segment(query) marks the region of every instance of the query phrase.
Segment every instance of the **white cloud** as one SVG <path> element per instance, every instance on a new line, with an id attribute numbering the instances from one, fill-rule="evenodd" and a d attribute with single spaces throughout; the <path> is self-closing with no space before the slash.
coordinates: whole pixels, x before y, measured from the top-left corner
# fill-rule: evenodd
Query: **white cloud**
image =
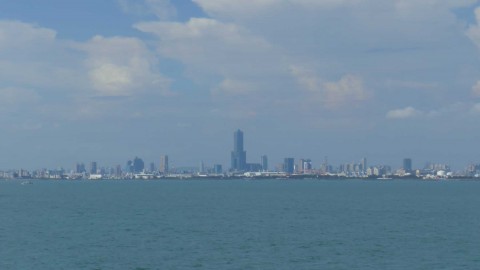
<path id="1" fill-rule="evenodd" d="M 453 8 L 466 7 L 470 6 L 476 3 L 476 0 L 427 0 L 423 1 L 411 0 L 394 0 L 394 5 L 396 9 L 400 12 L 415 12 L 415 10 L 422 10 L 426 9 L 435 10 L 448 10 Z"/>
<path id="2" fill-rule="evenodd" d="M 475 9 L 475 12 L 476 24 L 470 25 L 466 33 L 469 38 L 480 48 L 480 7 L 479 7 Z"/>
<path id="3" fill-rule="evenodd" d="M 404 0 L 381 1 L 373 0 L 273 0 L 245 1 L 215 0 L 193 0 L 210 18 L 193 18 L 186 22 L 145 22 L 134 25 L 139 30 L 157 36 L 157 50 L 162 57 L 170 58 L 180 61 L 185 69 L 185 75 L 203 88 L 208 88 L 213 95 L 251 93 L 251 100 L 274 96 L 277 101 L 293 98 L 301 102 L 316 102 L 322 109 L 353 108 L 368 101 L 375 94 L 379 102 L 388 103 L 386 91 L 377 94 L 388 80 L 406 82 L 390 88 L 398 89 L 395 94 L 406 100 L 408 95 L 401 89 L 406 87 L 440 91 L 446 88 L 438 78 L 444 78 L 443 72 L 451 74 L 453 67 L 447 64 L 453 56 L 442 52 L 443 48 L 455 48 L 460 52 L 463 48 L 459 43 L 468 44 L 452 9 L 471 5 L 473 0 L 428 0 L 424 1 Z M 416 75 L 427 70 L 429 82 L 419 81 Z M 298 96 L 299 88 L 305 90 Z M 436 71 L 440 75 L 432 76 Z"/>
<path id="4" fill-rule="evenodd" d="M 472 94 L 476 97 L 480 97 L 480 81 L 476 81 L 478 82 L 472 87 Z"/>
<path id="5" fill-rule="evenodd" d="M 169 88 L 170 80 L 164 77 L 157 69 L 158 59 L 140 39 L 125 37 L 95 37 L 85 42 L 77 42 L 57 37 L 56 31 L 31 24 L 13 21 L 0 21 L 0 111 L 17 111 L 22 108 L 19 114 L 8 116 L 5 121 L 27 115 L 32 122 L 46 118 L 61 121 L 87 115 L 91 115 L 99 119 L 113 115 L 119 115 L 121 110 L 126 107 L 142 106 L 144 96 L 155 97 L 170 95 Z M 104 98 L 96 101 L 91 97 Z M 128 114 L 126 109 L 121 113 Z M 119 96 L 128 98 L 114 98 Z"/>
<path id="6" fill-rule="evenodd" d="M 211 15 L 222 17 L 227 17 L 227 15 L 231 15 L 243 17 L 253 17 L 256 13 L 264 11 L 269 9 L 288 8 L 302 7 L 303 8 L 326 8 L 328 9 L 352 5 L 357 5 L 366 1 L 358 0 L 266 0 L 244 1 L 218 0 L 192 0 L 196 3 L 206 12 Z"/>
<path id="7" fill-rule="evenodd" d="M 215 66 L 208 61 L 221 61 L 225 63 L 231 62 L 230 67 L 243 64 L 243 62 L 253 60 L 251 57 L 261 56 L 262 53 L 266 53 L 271 47 L 268 42 L 260 37 L 256 37 L 238 25 L 223 23 L 216 20 L 204 18 L 192 18 L 187 23 L 164 22 L 139 23 L 134 26 L 141 31 L 157 35 L 159 39 L 159 44 L 158 49 L 162 55 L 179 59 L 192 65 L 200 65 L 202 68 Z M 225 70 L 225 66 L 214 67 L 216 71 Z M 250 56 L 244 60 L 245 56 Z"/>
<path id="8" fill-rule="evenodd" d="M 138 15 L 155 14 L 159 19 L 164 20 L 175 18 L 177 14 L 177 10 L 172 4 L 170 0 L 117 0 L 120 6 L 124 12 Z"/>
<path id="9" fill-rule="evenodd" d="M 343 76 L 339 81 L 333 82 L 324 82 L 312 71 L 300 66 L 291 66 L 291 74 L 297 79 L 298 83 L 306 89 L 310 95 L 309 96 L 315 100 L 313 101 L 320 101 L 326 108 L 333 109 L 346 106 L 344 105 L 357 105 L 369 99 L 371 93 L 365 89 L 362 78 L 360 77 L 349 74 Z"/>
<path id="10" fill-rule="evenodd" d="M 202 9 L 211 14 L 234 13 L 232 12 L 239 13 L 245 13 L 245 14 L 261 9 L 267 8 L 274 4 L 278 3 L 278 0 L 268 0 L 244 1 L 218 0 L 193 0 L 193 2 L 197 3 Z"/>
<path id="11" fill-rule="evenodd" d="M 439 87 L 439 83 L 437 82 L 430 82 L 416 81 L 394 80 L 388 79 L 390 80 L 386 80 L 385 85 L 389 88 L 409 89 L 418 90 L 433 90 Z"/>
<path id="12" fill-rule="evenodd" d="M 96 36 L 85 44 L 78 45 L 78 48 L 87 52 L 88 56 L 86 63 L 91 83 L 93 88 L 98 96 L 129 96 L 145 90 L 156 90 L 163 94 L 169 94 L 168 90 L 169 80 L 154 71 L 154 67 L 156 63 L 155 56 L 150 53 L 142 41 L 135 38 L 129 38 L 119 37 L 107 38 L 100 36 Z"/>
<path id="13" fill-rule="evenodd" d="M 100 92 L 100 95 L 114 96 L 129 95 L 131 89 L 133 85 L 133 75 L 129 68 L 124 66 L 119 66 L 108 63 L 101 63 L 103 64 L 98 64 L 98 66 L 92 69 L 90 73 L 91 78 L 94 88 Z"/>
<path id="14" fill-rule="evenodd" d="M 0 21 L 0 54 L 5 52 L 7 50 L 18 50 L 22 48 L 28 47 L 29 49 L 40 48 L 46 45 L 51 45 L 55 41 L 56 37 L 56 32 L 53 30 L 36 26 L 31 24 L 26 23 L 17 21 Z"/>
<path id="15" fill-rule="evenodd" d="M 320 85 L 321 84 L 320 80 L 317 76 L 312 70 L 305 68 L 301 66 L 295 66 L 295 65 L 290 67 L 290 70 L 292 74 L 303 87 L 309 91 L 314 92 L 319 91 Z"/>
<path id="16" fill-rule="evenodd" d="M 389 119 L 404 119 L 416 117 L 423 114 L 423 112 L 416 109 L 412 107 L 405 107 L 407 108 L 393 110 L 389 111 L 386 116 Z"/>
<path id="17" fill-rule="evenodd" d="M 172 22 L 159 22 L 139 23 L 135 27 L 141 31 L 153 34 L 158 37 L 157 50 L 163 57 L 176 59 L 185 64 L 187 75 L 197 83 L 210 85 L 213 94 L 238 94 L 242 92 L 250 92 L 259 85 L 266 83 L 267 77 L 273 74 L 277 75 L 282 72 L 281 60 L 275 52 L 275 48 L 262 38 L 254 35 L 245 29 L 235 24 L 223 23 L 216 20 L 204 18 L 193 18 L 184 23 Z M 217 79 L 212 82 L 212 77 Z"/>
<path id="18" fill-rule="evenodd" d="M 0 21 L 0 87 L 41 88 L 47 88 L 51 91 L 60 87 L 68 88 L 72 85 L 81 85 L 81 80 L 75 80 L 79 73 L 78 70 L 74 70 L 78 60 L 71 60 L 76 57 L 74 53 L 68 51 L 66 42 L 58 39 L 54 30 L 16 21 Z"/>
<path id="19" fill-rule="evenodd" d="M 211 15 L 218 17 L 227 18 L 231 16 L 238 18 L 250 18 L 256 16 L 257 13 L 272 10 L 301 8 L 310 9 L 323 9 L 330 10 L 334 8 L 356 8 L 366 10 L 382 10 L 389 9 L 401 15 L 407 15 L 418 12 L 420 10 L 433 12 L 437 10 L 447 11 L 452 8 L 469 6 L 475 3 L 475 0 L 427 0 L 423 1 L 411 0 L 394 0 L 382 2 L 375 0 L 267 0 L 245 1 L 217 0 L 192 0 L 196 3 L 206 12 Z"/>
<path id="20" fill-rule="evenodd" d="M 283 46 L 289 45 L 297 53 L 307 54 L 312 52 L 299 51 L 307 44 L 315 44 L 319 50 L 325 49 L 330 52 L 350 48 L 356 50 L 364 50 L 382 48 L 417 48 L 440 43 L 444 40 L 452 37 L 452 32 L 462 35 L 457 18 L 451 10 L 455 8 L 467 7 L 473 4 L 476 0 L 427 0 L 423 1 L 411 0 L 393 0 L 389 1 L 367 0 L 270 0 L 248 1 L 212 0 L 194 0 L 203 10 L 213 18 L 223 21 L 234 22 L 248 29 L 253 33 L 260 34 L 265 38 L 275 44 L 280 41 Z M 313 51 L 315 47 L 307 47 Z"/>
<path id="21" fill-rule="evenodd" d="M 350 104 L 355 105 L 368 99 L 369 94 L 364 87 L 363 80 L 359 77 L 352 75 L 345 75 L 337 82 L 328 82 L 323 84 L 324 91 L 325 105 L 330 108 L 335 108 L 343 105 Z"/>
<path id="22" fill-rule="evenodd" d="M 480 103 L 477 103 L 472 106 L 471 111 L 472 113 L 479 114 L 480 112 Z"/>

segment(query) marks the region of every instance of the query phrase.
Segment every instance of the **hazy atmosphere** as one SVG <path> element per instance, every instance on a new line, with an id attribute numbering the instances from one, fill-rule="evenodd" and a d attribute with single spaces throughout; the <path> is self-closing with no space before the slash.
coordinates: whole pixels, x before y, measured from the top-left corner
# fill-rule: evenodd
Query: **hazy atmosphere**
<path id="1" fill-rule="evenodd" d="M 243 129 L 248 161 L 259 162 L 262 154 L 268 155 L 272 166 L 286 157 L 311 158 L 317 168 L 326 155 L 332 164 L 355 161 L 367 156 L 370 164 L 386 163 L 399 168 L 403 158 L 411 157 L 416 168 L 427 161 L 447 163 L 460 170 L 469 162 L 480 162 L 478 147 L 480 126 L 480 2 L 469 0 L 362 0 L 269 0 L 243 1 L 221 0 L 91 0 L 75 1 L 53 0 L 2 1 L 0 12 L 0 136 L 0 168 L 72 167 L 77 162 L 97 161 L 101 165 L 122 164 L 135 156 L 157 164 L 161 154 L 169 154 L 171 166 L 197 166 L 202 159 L 206 164 L 220 163 L 229 168 L 234 130 Z"/>

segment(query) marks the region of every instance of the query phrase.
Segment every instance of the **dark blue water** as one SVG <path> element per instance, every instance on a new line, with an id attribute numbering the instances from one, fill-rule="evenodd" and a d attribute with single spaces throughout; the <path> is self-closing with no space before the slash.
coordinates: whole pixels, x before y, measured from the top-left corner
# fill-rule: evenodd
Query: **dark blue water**
<path id="1" fill-rule="evenodd" d="M 480 182 L 364 181 L 229 181 L 77 181 L 34 181 L 34 185 L 21 185 L 19 181 L 0 181 L 0 269 L 480 269 Z"/>

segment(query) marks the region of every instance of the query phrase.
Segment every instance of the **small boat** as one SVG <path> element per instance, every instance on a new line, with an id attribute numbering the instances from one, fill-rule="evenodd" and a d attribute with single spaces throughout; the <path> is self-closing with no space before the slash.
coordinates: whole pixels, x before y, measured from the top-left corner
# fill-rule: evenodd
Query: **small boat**
<path id="1" fill-rule="evenodd" d="M 31 181 L 24 181 L 20 183 L 22 184 L 20 185 L 29 185 L 34 183 Z"/>
<path id="2" fill-rule="evenodd" d="M 383 176 L 376 179 L 381 180 L 392 180 L 392 178 L 390 178 L 385 175 L 383 175 Z"/>

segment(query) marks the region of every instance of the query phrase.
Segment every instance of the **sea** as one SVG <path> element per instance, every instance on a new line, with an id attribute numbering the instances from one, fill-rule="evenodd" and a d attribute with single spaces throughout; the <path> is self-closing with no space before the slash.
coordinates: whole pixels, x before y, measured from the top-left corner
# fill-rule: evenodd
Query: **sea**
<path id="1" fill-rule="evenodd" d="M 0 269 L 279 269 L 480 269 L 480 181 L 362 180 L 205 180 L 57 181 L 31 180 L 32 184 L 21 184 L 22 180 L 0 180 Z"/>

